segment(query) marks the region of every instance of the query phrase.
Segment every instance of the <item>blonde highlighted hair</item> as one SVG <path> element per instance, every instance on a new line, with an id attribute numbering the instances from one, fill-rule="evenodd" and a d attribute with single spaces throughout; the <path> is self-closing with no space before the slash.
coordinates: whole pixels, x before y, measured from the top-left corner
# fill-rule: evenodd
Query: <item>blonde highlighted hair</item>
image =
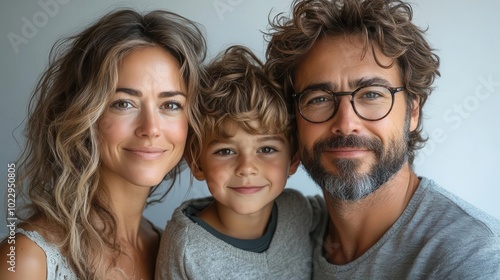
<path id="1" fill-rule="evenodd" d="M 181 76 L 187 87 L 188 100 L 187 115 L 197 115 L 191 105 L 198 102 L 199 82 L 202 76 L 201 64 L 206 54 L 206 43 L 197 24 L 174 13 L 158 10 L 143 14 L 129 9 L 119 9 L 107 14 L 75 36 L 61 40 L 51 50 L 48 67 L 40 78 L 30 101 L 28 119 L 25 130 L 26 136 L 26 146 L 20 160 L 20 171 L 23 194 L 29 202 L 18 216 L 28 223 L 37 217 L 43 219 L 43 229 L 41 223 L 31 224 L 38 230 L 48 233 L 50 241 L 59 246 L 79 279 L 104 279 L 110 265 L 105 256 L 120 254 L 120 249 L 115 239 L 116 225 L 115 217 L 108 206 L 108 199 L 99 187 L 100 183 L 99 173 L 100 159 L 96 124 L 106 107 L 116 87 L 119 64 L 124 55 L 138 48 L 155 46 L 162 48 L 175 57 L 181 66 Z M 169 178 L 174 180 L 180 169 L 179 165 L 169 173 Z"/>

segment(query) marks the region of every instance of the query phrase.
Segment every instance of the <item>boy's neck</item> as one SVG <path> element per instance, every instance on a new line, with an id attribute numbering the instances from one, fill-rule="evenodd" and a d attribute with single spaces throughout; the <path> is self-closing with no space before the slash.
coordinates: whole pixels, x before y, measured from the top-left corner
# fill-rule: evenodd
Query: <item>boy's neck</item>
<path id="1" fill-rule="evenodd" d="M 263 236 L 266 231 L 271 215 L 274 201 L 270 203 L 256 213 L 248 214 L 239 214 L 221 204 L 215 201 L 197 215 L 200 218 L 216 230 L 223 234 L 234 238 L 243 239 L 255 239 Z"/>

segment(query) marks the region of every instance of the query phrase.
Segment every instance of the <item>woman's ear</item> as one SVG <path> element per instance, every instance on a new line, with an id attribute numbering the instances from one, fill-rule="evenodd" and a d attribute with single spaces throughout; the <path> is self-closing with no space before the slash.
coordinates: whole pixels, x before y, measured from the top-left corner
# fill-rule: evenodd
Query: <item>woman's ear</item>
<path id="1" fill-rule="evenodd" d="M 297 170 L 300 163 L 299 155 L 297 151 L 292 158 L 291 163 L 290 161 L 290 166 L 288 174 L 289 176 L 294 174 Z"/>

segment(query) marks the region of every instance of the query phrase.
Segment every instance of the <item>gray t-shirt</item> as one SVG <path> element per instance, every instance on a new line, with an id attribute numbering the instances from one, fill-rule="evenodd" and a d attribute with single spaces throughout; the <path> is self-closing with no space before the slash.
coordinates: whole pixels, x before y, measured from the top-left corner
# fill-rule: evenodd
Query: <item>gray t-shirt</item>
<path id="1" fill-rule="evenodd" d="M 265 252 L 257 253 L 237 248 L 221 240 L 187 217 L 183 212 L 189 205 L 209 202 L 205 199 L 192 200 L 182 204 L 173 214 L 172 220 L 168 222 L 162 237 L 156 267 L 156 279 L 201 279 L 205 280 L 216 279 L 237 279 L 280 280 L 310 279 L 312 267 L 312 248 L 311 234 L 316 227 L 319 220 L 314 218 L 319 212 L 325 212 L 324 205 L 320 196 L 306 198 L 297 191 L 290 189 L 286 189 L 275 201 L 278 211 L 277 224 L 269 247 Z"/>
<path id="2" fill-rule="evenodd" d="M 228 236 L 218 231 L 212 227 L 207 223 L 196 215 L 203 210 L 208 205 L 202 200 L 197 202 L 203 203 L 203 207 L 201 209 L 197 208 L 192 204 L 188 206 L 183 213 L 190 219 L 202 227 L 207 231 L 216 237 L 233 246 L 240 249 L 253 252 L 260 253 L 265 252 L 269 247 L 271 243 L 277 224 L 277 220 L 278 212 L 277 208 L 276 203 L 274 203 L 269 221 L 264 234 L 260 237 L 255 239 L 241 239 Z M 212 196 L 206 199 L 210 203 L 214 200 Z"/>
<path id="3" fill-rule="evenodd" d="M 328 217 L 324 217 L 322 225 L 315 234 L 317 242 L 314 250 L 313 273 L 313 279 L 468 279 L 500 279 L 500 222 L 440 187 L 434 182 L 426 178 L 421 178 L 421 182 L 406 209 L 395 223 L 374 246 L 357 259 L 345 265 L 335 265 L 328 263 L 324 257 L 322 248 Z"/>

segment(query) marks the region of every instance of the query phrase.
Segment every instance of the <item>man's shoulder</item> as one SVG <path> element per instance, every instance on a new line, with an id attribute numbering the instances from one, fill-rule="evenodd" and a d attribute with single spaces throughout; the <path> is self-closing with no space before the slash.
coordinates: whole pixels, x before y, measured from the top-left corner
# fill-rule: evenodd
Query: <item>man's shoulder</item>
<path id="1" fill-rule="evenodd" d="M 484 236 L 500 237 L 500 221 L 479 208 L 447 190 L 428 178 L 422 178 L 421 185 L 423 195 L 418 208 L 422 213 L 423 218 L 433 220 L 435 226 L 449 227 L 455 230 L 460 230 L 464 235 L 477 236 L 475 237 Z"/>

